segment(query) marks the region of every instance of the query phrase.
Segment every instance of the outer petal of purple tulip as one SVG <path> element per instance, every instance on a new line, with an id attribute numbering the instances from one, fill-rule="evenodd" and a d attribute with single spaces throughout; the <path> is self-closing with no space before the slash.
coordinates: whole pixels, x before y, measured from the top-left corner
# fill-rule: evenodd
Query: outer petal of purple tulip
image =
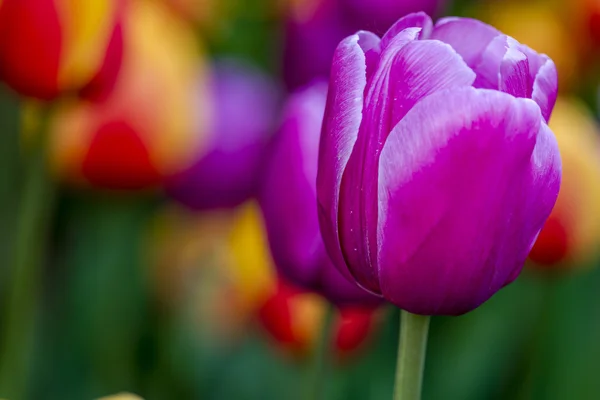
<path id="1" fill-rule="evenodd" d="M 367 291 L 358 287 L 354 280 L 350 281 L 343 275 L 339 271 L 331 262 L 329 258 L 326 259 L 326 266 L 322 267 L 320 279 L 316 292 L 323 294 L 329 301 L 339 306 L 346 305 L 379 305 L 382 301 L 381 297 L 370 293 Z M 328 257 L 324 252 L 323 256 Z"/>
<path id="2" fill-rule="evenodd" d="M 507 35 L 499 35 L 494 37 L 479 57 L 479 60 L 471 67 L 477 75 L 474 86 L 479 88 L 499 90 L 499 84 L 501 80 L 500 73 L 500 66 L 509 48 L 511 40 Z"/>
<path id="3" fill-rule="evenodd" d="M 364 92 L 367 80 L 367 63 L 365 52 L 372 50 L 376 36 L 365 33 L 359 33 L 343 40 L 338 46 L 334 55 L 330 80 L 329 88 L 319 152 L 319 168 L 317 178 L 317 195 L 320 225 L 329 255 L 336 266 L 351 279 L 351 276 L 346 268 L 339 241 L 338 222 L 339 193 L 342 176 L 357 137 L 362 117 Z M 365 42 L 368 47 L 362 47 Z"/>
<path id="4" fill-rule="evenodd" d="M 210 129 L 211 141 L 208 145 L 208 152 L 203 155 L 187 170 L 169 180 L 166 185 L 167 194 L 192 209 L 205 209 L 234 207 L 254 195 L 257 188 L 259 173 L 271 133 L 271 126 L 278 107 L 278 91 L 274 83 L 265 76 L 249 67 L 229 61 L 215 64 L 212 86 L 214 112 Z"/>
<path id="5" fill-rule="evenodd" d="M 316 204 L 316 180 L 319 139 L 327 92 L 327 84 L 321 83 L 292 96 L 284 113 L 284 120 L 271 150 L 272 155 L 265 170 L 265 174 L 259 199 L 262 208 L 272 252 L 276 265 L 292 282 L 306 287 L 318 280 L 325 250 L 319 229 Z"/>
<path id="6" fill-rule="evenodd" d="M 379 66 L 367 90 L 366 104 L 371 104 L 363 113 L 363 119 L 358 138 L 342 178 L 341 197 L 339 216 L 341 246 L 351 273 L 361 285 L 374 292 L 380 293 L 376 256 L 377 250 L 377 188 L 379 155 L 387 137 L 392 128 L 418 101 L 434 92 L 444 89 L 470 86 L 475 78 L 474 74 L 455 51 L 447 44 L 437 41 L 400 41 L 396 39 L 411 34 L 411 29 L 406 29 L 399 34 L 383 53 Z"/>
<path id="7" fill-rule="evenodd" d="M 517 97 L 526 98 L 531 98 L 532 84 L 530 80 L 530 76 L 529 63 L 525 54 L 524 54 L 515 48 L 509 46 L 501 62 L 499 72 L 499 90 Z"/>
<path id="8" fill-rule="evenodd" d="M 387 300 L 410 312 L 421 314 L 461 314 L 477 307 L 507 283 L 524 262 L 535 238 L 554 205 L 559 190 L 560 164 L 556 142 L 541 119 L 539 107 L 529 99 L 518 99 L 500 92 L 469 88 L 436 93 L 417 104 L 396 127 L 388 139 L 381 155 L 379 189 L 380 203 L 379 237 L 380 243 L 379 264 L 382 293 Z"/>
<path id="9" fill-rule="evenodd" d="M 448 17 L 439 20 L 436 24 L 431 35 L 431 39 L 436 39 L 449 44 L 459 53 L 467 64 L 471 67 L 476 66 L 479 62 L 482 54 L 493 39 L 501 33 L 489 25 L 477 20 L 468 18 Z"/>
<path id="10" fill-rule="evenodd" d="M 558 87 L 558 74 L 554 63 L 547 55 L 538 53 L 531 49 L 527 46 L 517 42 L 513 39 L 519 51 L 526 55 L 529 64 L 530 82 L 532 82 L 532 89 L 531 98 L 541 107 L 542 113 L 547 123 L 549 119 L 557 97 Z"/>
<path id="11" fill-rule="evenodd" d="M 383 36 L 381 40 L 381 45 L 382 49 L 386 48 L 393 38 L 397 36 L 399 33 L 408 28 L 422 28 L 418 38 L 422 39 L 428 39 L 433 28 L 433 23 L 430 17 L 426 13 L 420 12 L 407 15 L 401 18 L 389 28 L 387 32 Z"/>
<path id="12" fill-rule="evenodd" d="M 561 176 L 561 162 L 556 139 L 549 126 L 542 122 L 538 135 L 535 148 L 532 157 L 532 167 L 530 171 L 530 181 L 531 187 L 538 187 L 546 185 L 548 191 L 552 188 L 560 186 Z M 548 196 L 546 192 L 533 193 L 526 200 L 526 209 L 534 209 L 538 207 L 546 209 L 552 209 L 555 203 L 555 197 Z M 512 272 L 505 284 L 505 286 L 513 282 L 521 272 L 523 265 L 518 265 Z M 531 241 L 530 249 L 537 239 L 537 234 Z M 544 221 L 537 220 L 531 223 L 536 225 Z M 542 214 L 537 217 L 541 218 Z"/>
<path id="13" fill-rule="evenodd" d="M 316 180 L 319 142 L 327 92 L 327 85 L 323 82 L 314 85 L 292 96 L 284 115 L 284 121 L 274 144 L 259 199 L 263 213 L 273 257 L 279 272 L 296 285 L 319 292 L 336 304 L 356 303 L 360 304 L 378 302 L 377 298 L 369 294 L 341 275 L 327 255 L 319 227 L 316 202 Z"/>
<path id="14" fill-rule="evenodd" d="M 533 86 L 532 98 L 540 107 L 543 116 L 546 121 L 549 121 L 553 109 L 557 98 L 558 88 L 558 74 L 554 63 L 549 57 L 539 70 L 535 78 Z"/>

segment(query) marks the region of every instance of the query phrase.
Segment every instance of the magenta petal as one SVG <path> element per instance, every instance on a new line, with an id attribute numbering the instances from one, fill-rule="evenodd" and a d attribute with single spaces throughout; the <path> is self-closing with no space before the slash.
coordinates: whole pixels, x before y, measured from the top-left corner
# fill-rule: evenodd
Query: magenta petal
<path id="1" fill-rule="evenodd" d="M 472 66 L 477 75 L 474 85 L 477 88 L 492 89 L 499 90 L 500 73 L 500 65 L 508 50 L 510 37 L 503 35 L 498 35 L 490 42 L 481 55 L 476 64 Z"/>
<path id="2" fill-rule="evenodd" d="M 543 128 L 539 107 L 529 99 L 518 99 L 500 92 L 468 88 L 437 93 L 419 102 L 392 131 L 381 154 L 379 192 L 379 270 L 382 294 L 388 300 L 410 312 L 422 314 L 460 314 L 474 309 L 501 288 L 524 263 L 533 241 L 553 207 L 559 188 L 560 165 L 557 146 L 550 132 Z"/>
<path id="3" fill-rule="evenodd" d="M 509 47 L 504 56 L 500 65 L 499 90 L 503 91 L 516 97 L 527 98 L 531 98 L 531 86 L 529 64 L 526 56 L 514 47 Z"/>
<path id="4" fill-rule="evenodd" d="M 377 180 L 379 155 L 387 136 L 395 124 L 421 99 L 432 93 L 446 88 L 470 86 L 475 78 L 475 74 L 449 45 L 438 41 L 426 41 L 398 42 L 399 46 L 395 48 L 393 43 L 383 52 L 379 67 L 368 88 L 366 102 L 373 105 L 365 110 L 358 140 L 346 167 L 342 181 L 339 217 L 341 247 L 352 274 L 362 286 L 374 292 L 379 292 L 376 261 L 377 243 L 376 233 L 377 219 Z M 411 29 L 406 29 L 400 35 L 406 35 Z"/>
<path id="5" fill-rule="evenodd" d="M 283 122 L 272 148 L 268 166 L 266 170 L 259 200 L 263 214 L 272 254 L 279 273 L 295 284 L 309 290 L 316 291 L 337 305 L 350 303 L 359 304 L 378 302 L 377 298 L 369 294 L 347 279 L 335 268 L 326 252 L 319 227 L 316 200 L 316 182 L 319 141 L 327 93 L 327 85 L 323 82 L 318 82 L 291 96 L 285 109 Z"/>
<path id="6" fill-rule="evenodd" d="M 338 214 L 339 192 L 343 173 L 355 142 L 357 138 L 363 110 L 363 95 L 367 80 L 367 62 L 364 50 L 361 46 L 361 37 L 365 38 L 369 46 L 368 50 L 372 50 L 374 39 L 366 33 L 362 35 L 357 34 L 344 39 L 338 46 L 335 52 L 332 65 L 327 105 L 324 118 L 319 153 L 319 168 L 317 178 L 317 198 L 319 210 L 319 220 L 324 240 L 330 256 L 336 267 L 350 278 L 351 276 L 346 267 L 339 243 L 338 226 Z"/>
<path id="7" fill-rule="evenodd" d="M 543 116 L 546 121 L 549 121 L 553 109 L 557 98 L 558 88 L 558 76 L 555 64 L 551 59 L 547 58 L 546 61 L 538 71 L 533 84 L 532 98 L 540 107 Z"/>
<path id="8" fill-rule="evenodd" d="M 323 262 L 326 256 L 323 242 L 320 234 L 316 203 L 316 181 L 319 140 L 327 92 L 326 82 L 315 84 L 291 97 L 284 111 L 284 120 L 270 151 L 271 155 L 265 170 L 259 202 L 262 208 L 272 254 L 279 271 L 297 285 L 309 287 L 319 280 Z"/>
<path id="9" fill-rule="evenodd" d="M 561 179 L 561 163 L 557 141 L 553 133 L 545 123 L 542 123 L 537 137 L 536 146 L 532 155 L 532 164 L 530 172 L 530 185 L 533 187 L 542 187 L 546 189 L 538 192 L 532 192 L 530 196 L 526 199 L 528 209 L 538 207 L 551 210 L 554 206 L 556 197 L 548 194 L 559 190 Z M 523 266 L 519 264 L 511 273 L 504 285 L 505 286 L 511 283 L 517 278 L 521 271 Z M 544 223 L 547 217 L 541 214 L 534 215 L 538 218 L 531 223 L 535 225 Z M 537 238 L 537 233 L 532 239 L 529 248 L 530 251 Z"/>
<path id="10" fill-rule="evenodd" d="M 390 71 L 390 87 L 387 95 L 393 95 L 394 100 L 392 106 L 391 125 L 388 133 L 395 124 L 403 118 L 418 101 L 437 91 L 454 87 L 472 86 L 476 75 L 465 63 L 462 59 L 450 45 L 435 40 L 423 40 L 410 42 L 400 50 Z"/>
<path id="11" fill-rule="evenodd" d="M 336 269 L 329 259 L 324 260 L 325 265 L 323 269 L 322 267 L 319 285 L 316 289 L 317 292 L 325 296 L 331 302 L 339 306 L 348 305 L 360 305 L 367 306 L 380 304 L 382 301 L 380 296 L 374 295 L 356 285 L 355 280 L 349 280 Z M 328 255 L 322 254 L 326 257 Z"/>
<path id="12" fill-rule="evenodd" d="M 422 28 L 418 38 L 422 39 L 428 39 L 431 33 L 433 25 L 431 18 L 425 12 L 419 12 L 415 13 L 409 14 L 401 18 L 392 25 L 384 35 L 381 40 L 381 47 L 386 48 L 389 44 L 391 40 L 404 30 L 408 28 Z"/>
<path id="13" fill-rule="evenodd" d="M 456 50 L 470 67 L 477 65 L 482 54 L 489 44 L 496 36 L 500 35 L 499 31 L 489 25 L 474 19 L 454 17 L 447 17 L 439 20 L 436 24 L 431 35 L 431 39 L 436 39 L 449 44 Z"/>

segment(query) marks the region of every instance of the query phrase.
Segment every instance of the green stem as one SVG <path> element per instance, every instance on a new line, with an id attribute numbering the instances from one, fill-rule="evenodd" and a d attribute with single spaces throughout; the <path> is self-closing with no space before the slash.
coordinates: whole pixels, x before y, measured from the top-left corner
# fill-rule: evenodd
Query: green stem
<path id="1" fill-rule="evenodd" d="M 401 310 L 401 321 L 395 383 L 394 400 L 419 400 L 421 396 L 422 379 L 425 361 L 427 341 L 430 317 L 413 314 Z"/>
<path id="2" fill-rule="evenodd" d="M 312 361 L 309 372 L 310 372 L 307 399 L 312 400 L 316 400 L 320 398 L 324 398 L 324 384 L 326 380 L 327 371 L 329 366 L 329 356 L 331 352 L 331 347 L 332 331 L 334 316 L 334 308 L 332 304 L 328 302 L 321 326 L 319 338 L 314 349 Z"/>
<path id="3" fill-rule="evenodd" d="M 41 286 L 41 267 L 48 224 L 54 196 L 54 187 L 47 174 L 44 141 L 49 111 L 44 110 L 32 139 L 33 148 L 28 148 L 26 170 L 20 201 L 18 219 L 15 234 L 14 251 L 4 312 L 2 316 L 3 328 L 0 346 L 0 396 L 16 399 L 26 398 L 31 369 L 31 361 L 34 344 L 35 325 Z"/>

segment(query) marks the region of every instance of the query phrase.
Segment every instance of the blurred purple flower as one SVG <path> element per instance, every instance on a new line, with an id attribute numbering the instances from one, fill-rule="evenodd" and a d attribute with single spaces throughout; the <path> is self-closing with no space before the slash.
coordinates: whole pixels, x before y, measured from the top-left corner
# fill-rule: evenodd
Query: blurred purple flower
<path id="1" fill-rule="evenodd" d="M 248 66 L 230 60 L 217 63 L 213 67 L 212 86 L 212 125 L 209 131 L 208 148 L 189 169 L 169 180 L 166 185 L 167 192 L 171 197 L 189 207 L 197 210 L 234 207 L 256 195 L 263 161 L 271 136 L 273 126 L 278 108 L 279 92 L 275 85 L 267 76 Z"/>
<path id="2" fill-rule="evenodd" d="M 345 37 L 359 30 L 371 30 L 382 34 L 399 18 L 411 12 L 422 11 L 436 16 L 449 1 L 445 0 L 308 0 L 306 1 L 291 1 L 286 24 L 286 34 L 284 52 L 284 77 L 288 88 L 293 89 L 305 85 L 316 78 L 328 78 L 330 69 L 332 57 L 337 44 Z"/>
<path id="3" fill-rule="evenodd" d="M 518 276 L 536 237 L 555 203 L 560 185 L 561 165 L 555 137 L 546 124 L 555 102 L 557 90 L 556 70 L 552 61 L 479 21 L 460 18 L 441 19 L 434 27 L 428 15 L 419 12 L 400 19 L 381 39 L 370 32 L 360 32 L 343 40 L 335 52 L 321 142 L 317 186 L 320 221 L 326 248 L 339 270 L 365 288 L 412 313 L 457 315 L 472 310 Z"/>
<path id="4" fill-rule="evenodd" d="M 316 183 L 319 141 L 326 99 L 327 87 L 326 82 L 318 82 L 291 96 L 285 109 L 283 121 L 274 144 L 259 199 L 264 218 L 273 257 L 279 272 L 294 284 L 320 293 L 336 304 L 375 304 L 380 300 L 344 277 L 333 265 L 326 252 L 319 228 L 316 201 Z"/>

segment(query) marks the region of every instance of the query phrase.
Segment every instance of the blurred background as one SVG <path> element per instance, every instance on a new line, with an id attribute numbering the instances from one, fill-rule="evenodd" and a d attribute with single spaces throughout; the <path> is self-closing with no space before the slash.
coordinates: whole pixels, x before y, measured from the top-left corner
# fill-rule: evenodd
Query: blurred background
<path id="1" fill-rule="evenodd" d="M 263 173 L 274 166 L 267 161 L 285 114 L 287 96 L 316 80 L 326 79 L 333 48 L 343 37 L 361 28 L 381 34 L 400 16 L 423 9 L 437 18 L 449 15 L 476 17 L 554 59 L 559 72 L 559 98 L 550 125 L 558 137 L 565 173 L 558 204 L 539 237 L 522 276 L 474 312 L 458 317 L 433 317 L 423 391 L 424 399 L 600 399 L 600 271 L 597 267 L 600 244 L 600 139 L 598 102 L 600 78 L 600 2 L 593 0 L 456 0 L 452 1 L 318 0 L 4 0 L 0 2 L 0 254 L 0 399 L 93 399 L 122 392 L 134 393 L 146 399 L 292 399 L 303 396 L 321 326 L 330 307 L 326 299 L 277 276 L 257 197 Z M 375 307 L 342 307 L 334 311 L 324 399 L 391 399 L 397 343 L 399 310 L 386 305 Z"/>

